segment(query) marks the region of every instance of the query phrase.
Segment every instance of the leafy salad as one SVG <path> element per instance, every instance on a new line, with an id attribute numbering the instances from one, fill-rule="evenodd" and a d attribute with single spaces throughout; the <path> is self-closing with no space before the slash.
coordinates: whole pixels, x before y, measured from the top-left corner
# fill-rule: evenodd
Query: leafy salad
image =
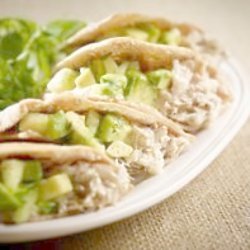
<path id="1" fill-rule="evenodd" d="M 60 20 L 51 22 L 46 25 L 42 26 L 32 21 L 13 18 L 0 19 L 0 110 L 11 104 L 28 97 L 40 97 L 44 90 L 52 74 L 52 67 L 55 62 L 64 56 L 64 54 L 60 49 L 60 45 L 64 40 L 83 27 L 85 23 L 78 21 L 70 21 Z"/>

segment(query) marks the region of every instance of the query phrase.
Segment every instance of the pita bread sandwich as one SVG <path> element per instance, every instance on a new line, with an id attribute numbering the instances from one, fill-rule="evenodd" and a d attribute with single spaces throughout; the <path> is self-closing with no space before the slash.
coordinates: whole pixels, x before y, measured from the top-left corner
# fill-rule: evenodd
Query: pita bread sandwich
<path id="1" fill-rule="evenodd" d="M 231 98 L 230 90 L 225 81 L 222 80 L 216 69 L 208 64 L 196 53 L 188 49 L 174 46 L 166 46 L 153 44 L 129 38 L 111 38 L 100 42 L 87 45 L 79 49 L 60 62 L 57 66 L 58 71 L 49 83 L 47 88 L 50 93 L 58 93 L 68 90 L 80 91 L 85 95 L 91 96 L 96 95 L 108 96 L 109 98 L 122 99 L 136 103 L 144 103 L 155 108 L 167 117 L 180 124 L 187 131 L 194 133 L 209 126 L 212 122 L 230 102 Z"/>
<path id="2" fill-rule="evenodd" d="M 150 107 L 142 104 L 135 105 L 123 100 L 111 100 L 99 97 L 92 98 L 84 97 L 80 94 L 69 92 L 55 95 L 44 101 L 31 99 L 22 101 L 9 107 L 0 113 L 0 137 L 2 141 L 26 141 L 47 142 L 66 145 L 84 145 L 89 146 L 107 155 L 115 160 L 116 164 L 126 167 L 133 178 L 134 183 L 149 176 L 161 172 L 164 166 L 177 157 L 189 144 L 193 137 L 183 131 L 181 127 L 172 121 L 166 118 L 161 113 Z"/>
<path id="3" fill-rule="evenodd" d="M 214 40 L 210 39 L 201 29 L 186 23 L 174 23 L 164 18 L 154 17 L 136 13 L 119 13 L 108 17 L 98 22 L 91 24 L 79 31 L 67 40 L 65 46 L 72 49 L 78 48 L 87 44 L 113 37 L 130 37 L 136 39 L 153 43 L 186 47 L 190 48 L 209 57 L 213 56 L 213 62 L 217 56 L 217 59 L 225 57 L 225 53 Z"/>
<path id="4" fill-rule="evenodd" d="M 130 190 L 131 185 L 129 176 L 125 168 L 114 164 L 106 155 L 101 153 L 90 147 L 81 145 L 66 146 L 44 143 L 16 142 L 6 142 L 0 144 L 0 171 L 1 175 L 0 186 L 0 215 L 2 223 L 14 224 L 52 219 L 86 212 L 95 210 L 115 203 Z"/>

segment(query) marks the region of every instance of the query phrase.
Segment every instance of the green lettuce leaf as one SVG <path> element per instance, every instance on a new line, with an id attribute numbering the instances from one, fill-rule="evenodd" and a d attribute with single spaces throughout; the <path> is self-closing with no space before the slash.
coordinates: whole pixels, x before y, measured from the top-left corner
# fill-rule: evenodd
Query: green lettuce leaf
<path id="1" fill-rule="evenodd" d="M 9 18 L 4 19 L 0 19 L 0 109 L 2 109 L 13 103 L 25 98 L 32 97 L 40 97 L 44 91 L 47 83 L 52 75 L 52 68 L 56 61 L 65 56 L 65 54 L 59 49 L 62 42 L 75 32 L 84 26 L 83 22 L 75 21 L 54 21 L 45 26 L 41 26 L 31 21 Z"/>

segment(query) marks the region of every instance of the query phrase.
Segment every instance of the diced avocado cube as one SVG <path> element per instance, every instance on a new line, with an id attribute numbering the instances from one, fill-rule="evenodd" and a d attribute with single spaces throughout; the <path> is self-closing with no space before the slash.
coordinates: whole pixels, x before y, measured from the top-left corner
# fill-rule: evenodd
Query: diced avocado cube
<path id="1" fill-rule="evenodd" d="M 47 129 L 49 118 L 50 117 L 46 114 L 34 113 L 29 113 L 23 118 L 19 124 L 19 130 L 22 131 L 26 131 L 31 130 L 43 135 L 45 134 Z"/>
<path id="2" fill-rule="evenodd" d="M 75 80 L 76 87 L 81 88 L 83 88 L 90 85 L 95 84 L 95 78 L 93 74 L 92 73 L 90 68 L 86 68 L 82 67 L 80 70 L 80 74 Z"/>
<path id="3" fill-rule="evenodd" d="M 131 126 L 129 124 L 124 118 L 111 114 L 106 114 L 101 120 L 97 134 L 98 138 L 103 142 L 107 143 L 112 142 L 118 140 L 123 140 L 127 137 L 131 130 Z"/>
<path id="4" fill-rule="evenodd" d="M 28 160 L 30 161 L 25 161 L 24 171 L 23 176 L 23 182 L 34 182 L 38 181 L 42 179 L 43 175 L 42 165 L 41 162 L 34 160 Z"/>
<path id="5" fill-rule="evenodd" d="M 115 158 L 123 157 L 127 157 L 133 152 L 133 148 L 127 144 L 121 141 L 115 141 L 109 145 L 106 151 L 107 151 L 108 155 Z"/>
<path id="6" fill-rule="evenodd" d="M 58 208 L 58 204 L 56 202 L 52 201 L 42 201 L 38 203 L 39 213 L 44 214 L 51 214 L 56 213 L 56 212 Z"/>
<path id="7" fill-rule="evenodd" d="M 68 175 L 64 173 L 60 174 L 59 174 L 49 177 L 48 179 L 44 180 L 40 183 L 39 190 L 39 196 L 40 200 L 49 200 L 57 198 L 70 192 L 73 190 L 73 187 L 70 179 Z"/>
<path id="8" fill-rule="evenodd" d="M 105 74 L 105 67 L 103 62 L 104 61 L 100 59 L 96 59 L 92 61 L 90 65 L 91 70 L 93 73 L 95 77 L 96 82 L 98 82 L 99 84 L 100 78 L 101 76 Z"/>
<path id="9" fill-rule="evenodd" d="M 67 118 L 71 126 L 71 132 L 69 136 L 70 143 L 75 144 L 80 144 L 85 145 L 92 146 L 100 150 L 103 150 L 103 147 L 99 142 L 93 135 L 91 131 L 88 127 L 86 127 L 85 123 L 81 117 L 77 114 L 73 112 L 68 112 L 66 115 Z"/>
<path id="10" fill-rule="evenodd" d="M 160 69 L 148 73 L 147 76 L 150 82 L 155 85 L 159 89 L 168 89 L 170 85 L 172 76 L 172 72 L 168 70 L 164 69 Z"/>
<path id="11" fill-rule="evenodd" d="M 16 210 L 14 212 L 12 217 L 12 221 L 17 224 L 26 222 L 29 220 L 30 216 L 34 210 L 35 208 L 35 204 L 37 200 L 38 196 L 38 191 L 37 189 L 33 189 L 28 192 L 24 199 L 25 199 L 25 203 L 20 207 Z"/>
<path id="12" fill-rule="evenodd" d="M 171 45 L 178 45 L 180 44 L 182 39 L 181 34 L 181 32 L 177 29 L 176 28 L 172 29 L 173 30 L 163 32 L 161 39 L 162 43 L 168 44 Z"/>
<path id="13" fill-rule="evenodd" d="M 46 137 L 50 139 L 55 140 L 65 137 L 69 132 L 69 124 L 63 111 L 59 111 L 58 113 L 52 114 L 49 115 L 49 120 L 47 126 Z"/>
<path id="14" fill-rule="evenodd" d="M 47 86 L 48 91 L 55 93 L 59 93 L 64 91 L 74 89 L 75 85 L 75 80 L 79 74 L 79 73 L 71 69 L 67 68 L 63 68 L 55 74 L 51 80 L 49 82 Z"/>
<path id="15" fill-rule="evenodd" d="M 102 76 L 100 80 L 100 83 L 109 83 L 113 85 L 115 85 L 124 89 L 126 88 L 127 84 L 127 80 L 126 76 L 118 74 L 106 74 Z"/>
<path id="16" fill-rule="evenodd" d="M 24 167 L 25 164 L 24 161 L 12 159 L 8 159 L 10 160 L 5 160 L 1 162 L 0 168 L 2 179 L 3 184 L 8 188 L 11 190 L 15 191 L 20 183 L 21 183 L 23 175 Z"/>
<path id="17" fill-rule="evenodd" d="M 9 191 L 6 186 L 4 186 L 1 182 L 0 185 L 0 211 L 5 211 L 14 210 L 20 206 L 21 206 L 21 202 L 16 198 L 14 194 Z"/>
<path id="18" fill-rule="evenodd" d="M 127 36 L 129 36 L 129 37 L 144 41 L 147 41 L 149 37 L 148 33 L 140 29 L 134 28 L 127 28 L 126 31 Z"/>
<path id="19" fill-rule="evenodd" d="M 108 57 L 103 60 L 103 61 L 106 73 L 116 73 L 116 72 L 118 68 L 118 66 L 113 58 L 109 57 Z"/>
<path id="20" fill-rule="evenodd" d="M 94 135 L 95 135 L 98 129 L 101 117 L 101 115 L 97 112 L 93 110 L 91 110 L 91 112 L 90 110 L 86 116 L 86 125 L 92 133 Z"/>

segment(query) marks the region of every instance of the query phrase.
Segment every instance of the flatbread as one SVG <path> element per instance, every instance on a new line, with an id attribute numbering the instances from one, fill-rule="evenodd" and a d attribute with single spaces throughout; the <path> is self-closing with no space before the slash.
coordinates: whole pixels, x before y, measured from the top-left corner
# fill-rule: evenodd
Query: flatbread
<path id="1" fill-rule="evenodd" d="M 56 200 L 58 208 L 56 212 L 48 215 L 39 212 L 39 210 L 34 210 L 27 221 L 39 221 L 57 218 L 91 211 L 114 204 L 126 194 L 133 186 L 131 183 L 129 175 L 125 167 L 119 165 L 102 153 L 96 151 L 92 148 L 85 146 L 62 146 L 50 144 L 34 143 L 24 143 L 0 143 L 0 160 L 11 159 L 33 159 L 41 161 L 45 174 L 45 179 L 59 172 L 65 173 L 69 176 L 74 187 L 73 191 L 67 195 L 63 196 Z M 10 223 L 7 218 L 6 223 Z M 0 218 L 0 224 L 2 222 Z"/>
<path id="2" fill-rule="evenodd" d="M 48 161 L 55 164 L 73 163 L 79 161 L 84 161 L 96 163 L 99 162 L 113 164 L 112 160 L 107 157 L 104 153 L 97 151 L 93 148 L 81 145 L 66 146 L 44 143 L 17 142 L 9 142 L 7 143 L 0 143 L 0 159 L 20 157 L 25 157 L 34 159 L 38 159 L 44 161 Z"/>
<path id="3" fill-rule="evenodd" d="M 75 69 L 79 69 L 80 67 L 85 66 L 92 60 L 97 58 L 101 58 L 106 56 L 110 56 L 119 62 L 126 60 L 133 60 L 139 62 L 143 70 L 153 70 L 159 68 L 167 68 L 171 67 L 173 60 L 177 60 L 181 61 L 188 60 L 192 60 L 195 64 L 195 69 L 200 72 L 204 67 L 204 62 L 200 56 L 196 53 L 188 49 L 182 47 L 154 44 L 130 38 L 126 37 L 120 37 L 118 38 L 111 38 L 95 43 L 87 45 L 77 50 L 57 64 L 55 69 L 58 70 L 62 68 L 67 67 Z M 208 66 L 209 73 L 214 75 L 218 74 L 214 68 Z"/>
<path id="4" fill-rule="evenodd" d="M 36 112 L 53 113 L 61 110 L 66 111 L 74 111 L 80 113 L 93 109 L 102 112 L 110 112 L 119 114 L 134 122 L 144 125 L 156 127 L 161 126 L 165 126 L 178 135 L 188 136 L 179 125 L 168 119 L 160 113 L 152 108 L 141 104 L 136 107 L 130 104 L 126 101 L 113 99 L 115 100 L 106 99 L 95 97 L 84 97 L 78 94 L 69 91 L 61 94 L 52 95 L 45 100 L 27 99 L 20 102 L 9 107 L 0 113 L 0 133 L 5 131 L 13 127 L 26 115 L 30 112 Z"/>
<path id="5" fill-rule="evenodd" d="M 152 17 L 140 14 L 134 13 L 119 13 L 108 17 L 98 22 L 91 24 L 79 31 L 71 37 L 66 41 L 65 46 L 75 48 L 97 41 L 99 37 L 105 36 L 106 33 L 114 29 L 128 26 L 132 27 L 137 24 L 144 23 L 151 23 L 162 29 L 167 29 L 178 28 L 184 36 L 186 36 L 193 31 L 195 31 L 204 34 L 199 28 L 189 24 L 183 23 L 175 23 L 163 18 L 156 17 Z"/>

